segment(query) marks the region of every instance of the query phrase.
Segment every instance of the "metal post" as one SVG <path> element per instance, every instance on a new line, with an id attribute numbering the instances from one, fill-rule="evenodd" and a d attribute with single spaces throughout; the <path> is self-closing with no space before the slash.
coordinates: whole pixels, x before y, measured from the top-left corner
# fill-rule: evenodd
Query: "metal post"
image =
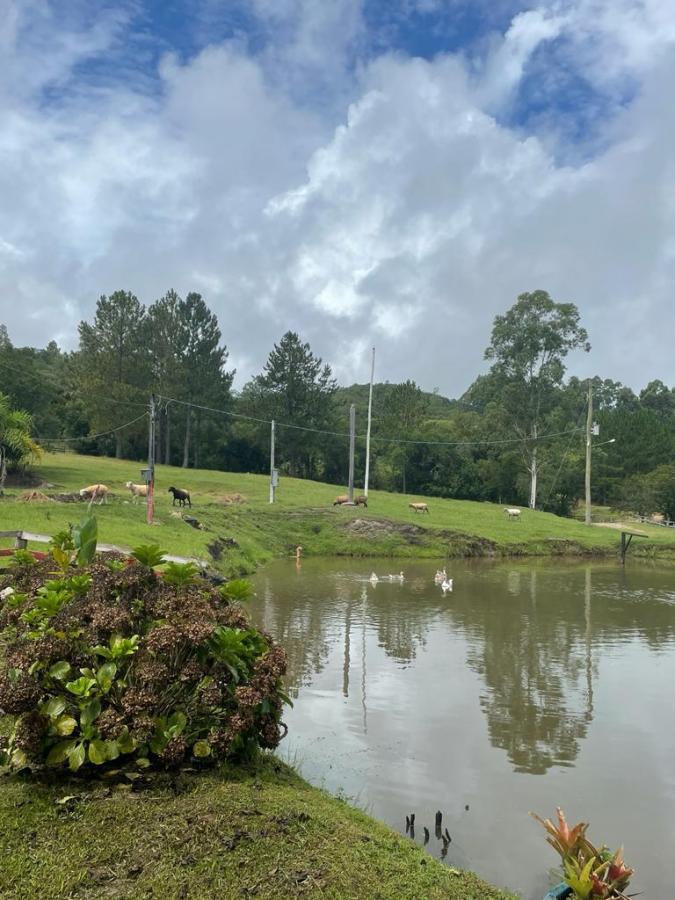
<path id="1" fill-rule="evenodd" d="M 275 421 L 271 420 L 271 434 L 270 441 L 271 439 L 270 456 L 270 476 L 269 499 L 269 503 L 273 505 L 275 498 L 274 471 L 275 467 Z"/>
<path id="2" fill-rule="evenodd" d="M 588 403 L 586 433 L 586 459 L 585 482 L 585 525 L 591 525 L 591 441 L 593 423 L 593 409 L 592 384 L 589 379 L 588 390 Z"/>
<path id="3" fill-rule="evenodd" d="M 148 462 L 149 476 L 146 505 L 147 507 L 147 524 L 153 524 L 154 501 L 154 476 L 155 454 L 155 416 L 156 412 L 155 401 L 155 395 L 151 393 L 150 402 L 149 440 L 148 451 Z"/>
<path id="4" fill-rule="evenodd" d="M 353 502 L 354 488 L 354 466 L 355 444 L 355 405 L 351 403 L 350 410 L 350 432 L 349 455 L 349 486 L 348 493 L 350 502 Z"/>
<path id="5" fill-rule="evenodd" d="M 369 392 L 367 427 L 366 442 L 366 457 L 365 466 L 364 493 L 367 499 L 368 494 L 369 482 L 370 454 L 370 437 L 371 429 L 372 407 L 373 386 L 375 358 L 375 349 L 373 346 L 372 352 L 371 374 Z"/>

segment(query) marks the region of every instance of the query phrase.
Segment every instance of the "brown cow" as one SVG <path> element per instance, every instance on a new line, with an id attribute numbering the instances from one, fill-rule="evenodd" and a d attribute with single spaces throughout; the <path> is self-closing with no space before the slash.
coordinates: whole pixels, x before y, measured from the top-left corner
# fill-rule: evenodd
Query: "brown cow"
<path id="1" fill-rule="evenodd" d="M 421 502 L 409 503 L 409 508 L 416 512 L 425 512 L 429 515 L 429 511 L 427 503 Z"/>

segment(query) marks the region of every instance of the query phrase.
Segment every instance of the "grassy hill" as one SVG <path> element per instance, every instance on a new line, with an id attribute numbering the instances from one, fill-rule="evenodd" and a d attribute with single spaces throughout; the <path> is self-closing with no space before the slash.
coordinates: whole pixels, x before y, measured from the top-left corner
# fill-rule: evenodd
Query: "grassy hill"
<path id="1" fill-rule="evenodd" d="M 411 556 L 426 557 L 587 554 L 611 555 L 618 549 L 618 532 L 598 527 L 588 528 L 578 521 L 524 509 L 520 521 L 508 521 L 502 507 L 488 503 L 428 498 L 430 515 L 415 513 L 407 505 L 420 497 L 372 491 L 368 509 L 331 506 L 338 490 L 333 485 L 283 477 L 273 507 L 268 503 L 268 479 L 264 476 L 157 466 L 156 525 L 147 526 L 144 502 L 132 503 L 124 481 L 140 481 L 140 463 L 70 454 L 47 454 L 33 472 L 48 485 L 41 489 L 46 493 L 74 491 L 87 484 L 103 482 L 114 492 L 109 504 L 96 507 L 100 540 L 126 547 L 157 541 L 167 552 L 210 560 L 226 574 L 251 572 L 259 562 L 292 553 L 295 545 L 302 544 L 304 555 Z M 12 488 L 0 502 L 0 530 L 21 529 L 50 534 L 81 518 L 85 505 L 59 502 L 27 503 L 20 501 L 21 488 Z M 675 558 L 675 535 L 669 528 L 645 528 L 650 537 L 634 541 L 631 554 Z M 192 513 L 205 527 L 197 531 L 182 521 L 166 490 L 171 485 L 191 490 L 193 504 Z"/>

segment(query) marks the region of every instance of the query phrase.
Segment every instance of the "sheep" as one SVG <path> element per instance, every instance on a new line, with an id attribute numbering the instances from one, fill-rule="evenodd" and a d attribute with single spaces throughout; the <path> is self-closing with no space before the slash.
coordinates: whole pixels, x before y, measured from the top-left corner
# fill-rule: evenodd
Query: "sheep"
<path id="1" fill-rule="evenodd" d="M 191 501 L 190 494 L 188 491 L 176 488 L 172 486 L 167 491 L 173 495 L 173 500 L 172 505 L 175 505 L 177 499 L 180 506 L 184 507 L 186 502 L 191 509 Z"/>
<path id="2" fill-rule="evenodd" d="M 368 504 L 367 497 L 364 495 L 360 495 L 354 498 L 354 502 L 357 507 L 361 505 L 367 508 Z"/>
<path id="3" fill-rule="evenodd" d="M 429 509 L 427 503 L 421 502 L 415 502 L 409 504 L 409 508 L 416 512 L 420 512 L 429 514 Z"/>
<path id="4" fill-rule="evenodd" d="M 334 499 L 333 506 L 346 504 L 350 502 L 348 495 L 339 495 Z"/>
<path id="5" fill-rule="evenodd" d="M 99 505 L 102 503 L 107 502 L 107 496 L 109 492 L 109 488 L 103 484 L 93 484 L 80 489 L 79 494 L 82 499 L 89 500 L 93 502 L 98 499 Z"/>
<path id="6" fill-rule="evenodd" d="M 133 498 L 132 502 L 136 503 L 139 497 L 147 498 L 148 494 L 148 484 L 135 484 L 129 481 L 127 481 L 124 486 L 129 489 Z"/>
<path id="7" fill-rule="evenodd" d="M 519 520 L 522 511 L 518 508 L 505 508 L 504 510 L 507 514 L 509 519 Z"/>

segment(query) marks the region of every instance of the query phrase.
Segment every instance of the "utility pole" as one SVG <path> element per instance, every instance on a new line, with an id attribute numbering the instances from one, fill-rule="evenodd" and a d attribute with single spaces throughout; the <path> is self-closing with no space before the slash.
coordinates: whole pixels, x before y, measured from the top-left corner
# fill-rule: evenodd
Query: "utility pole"
<path id="1" fill-rule="evenodd" d="M 148 470 L 147 493 L 146 503 L 147 511 L 147 524 L 153 524 L 154 501 L 154 478 L 155 456 L 155 421 L 156 411 L 155 396 L 153 392 L 150 397 L 149 443 L 148 448 Z"/>
<path id="2" fill-rule="evenodd" d="M 371 374 L 370 381 L 367 424 L 366 445 L 365 478 L 364 479 L 364 494 L 367 498 L 368 494 L 369 480 L 370 456 L 370 436 L 371 430 L 372 408 L 373 384 L 374 376 L 375 354 L 375 349 L 373 346 L 372 353 Z"/>
<path id="3" fill-rule="evenodd" d="M 271 439 L 270 454 L 270 475 L 269 498 L 269 503 L 273 505 L 275 498 L 275 437 L 275 421 L 271 420 L 271 434 L 270 441 Z"/>
<path id="4" fill-rule="evenodd" d="M 588 402 L 586 432 L 586 458 L 585 481 L 585 524 L 590 526 L 591 522 L 591 438 L 593 430 L 593 410 L 592 387 L 592 383 L 589 379 L 588 390 Z"/>
<path id="5" fill-rule="evenodd" d="M 349 454 L 349 487 L 348 491 L 349 501 L 353 503 L 354 487 L 354 466 L 355 444 L 355 405 L 351 403 L 350 410 L 350 431 Z"/>

